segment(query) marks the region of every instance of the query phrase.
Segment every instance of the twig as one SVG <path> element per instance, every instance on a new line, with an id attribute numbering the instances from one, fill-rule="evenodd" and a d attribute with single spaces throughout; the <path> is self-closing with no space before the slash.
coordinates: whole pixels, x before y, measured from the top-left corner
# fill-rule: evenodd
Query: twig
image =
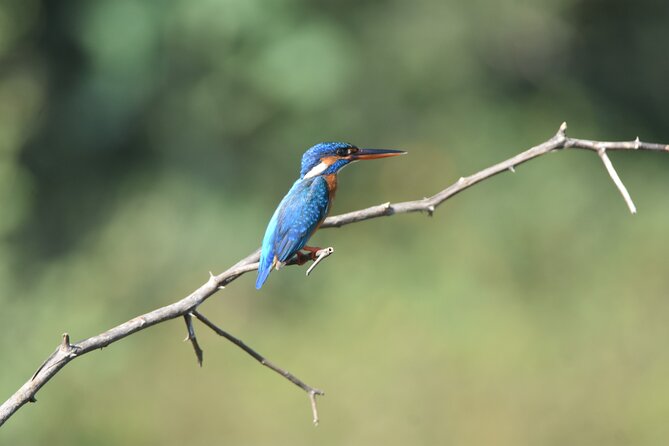
<path id="1" fill-rule="evenodd" d="M 194 292 L 175 303 L 162 307 L 130 320 L 103 333 L 83 340 L 64 352 L 59 348 L 47 358 L 34 376 L 30 379 L 0 406 L 0 425 L 4 424 L 18 409 L 28 402 L 34 400 L 36 392 L 73 359 L 118 341 L 136 332 L 166 321 L 186 315 L 218 291 L 242 275 L 258 268 L 259 250 L 256 250 L 223 273 L 212 277 Z M 457 194 L 480 182 L 503 172 L 513 172 L 518 165 L 550 152 L 562 149 L 581 149 L 594 151 L 635 150 L 669 152 L 669 145 L 643 142 L 637 138 L 632 141 L 608 142 L 570 138 L 565 135 L 567 125 L 563 123 L 557 133 L 550 139 L 515 156 L 467 177 L 463 177 L 443 190 L 428 198 L 392 204 L 388 202 L 360 210 L 327 218 L 320 228 L 338 227 L 370 219 L 404 213 L 425 212 L 431 216 L 440 204 Z M 620 185 L 615 185 L 622 191 Z"/>
<path id="2" fill-rule="evenodd" d="M 306 276 L 309 276 L 310 274 L 321 261 L 329 256 L 334 253 L 334 248 L 332 247 L 327 247 L 329 248 L 322 249 L 316 252 L 316 258 L 311 266 L 307 269 L 306 274 Z"/>
<path id="3" fill-rule="evenodd" d="M 190 341 L 193 347 L 199 366 L 202 367 L 203 359 L 203 351 L 200 347 L 198 342 L 192 322 L 192 313 L 187 313 L 183 315 L 187 328 L 187 336 L 183 341 Z"/>
<path id="4" fill-rule="evenodd" d="M 618 189 L 626 203 L 631 213 L 632 214 L 636 214 L 636 207 L 633 202 L 630 195 L 625 186 L 621 180 L 609 158 L 606 153 L 606 149 L 602 147 L 597 152 L 603 163 L 609 175 Z"/>
<path id="5" fill-rule="evenodd" d="M 238 338 L 221 329 L 195 309 L 192 313 L 195 317 L 219 335 L 236 345 L 263 365 L 274 371 L 305 391 L 309 396 L 311 403 L 313 419 L 314 424 L 318 424 L 319 420 L 315 397 L 317 395 L 324 395 L 323 391 L 312 387 L 301 380 L 291 373 L 273 364 L 263 356 L 254 350 Z"/>

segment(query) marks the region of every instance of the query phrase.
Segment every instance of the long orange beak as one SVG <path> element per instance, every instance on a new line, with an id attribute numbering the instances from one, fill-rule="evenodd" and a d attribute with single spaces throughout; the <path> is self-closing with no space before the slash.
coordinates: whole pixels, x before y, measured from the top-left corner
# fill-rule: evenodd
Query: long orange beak
<path id="1" fill-rule="evenodd" d="M 397 150 L 375 149 L 359 149 L 358 151 L 350 155 L 350 159 L 355 160 L 363 160 L 376 159 L 395 156 L 406 154 L 408 152 Z"/>

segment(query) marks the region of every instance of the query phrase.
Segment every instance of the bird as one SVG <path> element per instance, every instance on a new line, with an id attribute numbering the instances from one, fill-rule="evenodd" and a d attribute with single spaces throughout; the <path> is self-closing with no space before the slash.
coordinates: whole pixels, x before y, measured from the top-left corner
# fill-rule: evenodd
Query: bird
<path id="1" fill-rule="evenodd" d="M 406 154 L 406 151 L 383 149 L 362 149 L 345 142 L 321 142 L 308 149 L 302 156 L 300 176 L 279 204 L 269 222 L 263 238 L 256 285 L 256 289 L 260 289 L 273 269 L 278 269 L 297 255 L 297 264 L 304 264 L 308 259 L 315 260 L 320 248 L 305 246 L 308 240 L 321 224 L 328 214 L 337 189 L 337 174 L 344 167 L 356 161 L 383 158 Z M 300 250 L 308 251 L 304 255 Z"/>

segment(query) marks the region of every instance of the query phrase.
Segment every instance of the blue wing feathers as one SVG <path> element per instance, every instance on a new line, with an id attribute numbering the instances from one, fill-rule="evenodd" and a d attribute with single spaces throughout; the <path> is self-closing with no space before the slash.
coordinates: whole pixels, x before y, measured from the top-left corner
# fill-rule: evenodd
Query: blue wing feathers
<path id="1" fill-rule="evenodd" d="M 321 176 L 306 180 L 298 180 L 284 198 L 275 212 L 267 228 L 263 242 L 256 288 L 260 288 L 267 278 L 274 264 L 275 257 L 280 262 L 286 262 L 305 245 L 310 237 L 325 217 L 329 209 L 329 195 L 327 183 Z"/>
<path id="2" fill-rule="evenodd" d="M 256 289 L 260 289 L 264 283 L 267 279 L 272 269 L 272 258 L 268 261 L 266 260 L 259 265 L 258 274 L 256 282 Z"/>
<path id="3" fill-rule="evenodd" d="M 299 250 L 303 247 L 326 215 L 329 207 L 329 198 L 327 184 L 323 178 L 317 177 L 312 180 L 302 181 L 302 187 L 298 188 L 292 193 L 288 195 L 286 205 L 280 210 L 275 242 L 274 243 L 275 253 L 279 261 L 283 262 L 287 261 Z"/>
<path id="4" fill-rule="evenodd" d="M 275 211 L 269 223 L 264 236 L 261 249 L 261 254 L 258 271 L 258 276 L 256 282 L 256 289 L 260 289 L 272 270 L 275 255 L 274 252 L 274 240 L 279 213 L 280 210 L 283 203 L 283 201 Z"/>

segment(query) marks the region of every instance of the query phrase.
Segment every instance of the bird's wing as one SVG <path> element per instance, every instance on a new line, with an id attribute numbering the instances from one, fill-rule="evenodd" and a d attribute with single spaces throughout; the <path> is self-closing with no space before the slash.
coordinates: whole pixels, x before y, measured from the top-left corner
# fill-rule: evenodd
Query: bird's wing
<path id="1" fill-rule="evenodd" d="M 327 215 L 330 202 L 328 187 L 325 179 L 321 177 L 316 177 L 312 180 L 304 180 L 287 196 L 278 213 L 276 232 L 274 240 L 274 252 L 279 262 L 286 262 L 299 250 L 305 245 L 310 237 Z"/>

